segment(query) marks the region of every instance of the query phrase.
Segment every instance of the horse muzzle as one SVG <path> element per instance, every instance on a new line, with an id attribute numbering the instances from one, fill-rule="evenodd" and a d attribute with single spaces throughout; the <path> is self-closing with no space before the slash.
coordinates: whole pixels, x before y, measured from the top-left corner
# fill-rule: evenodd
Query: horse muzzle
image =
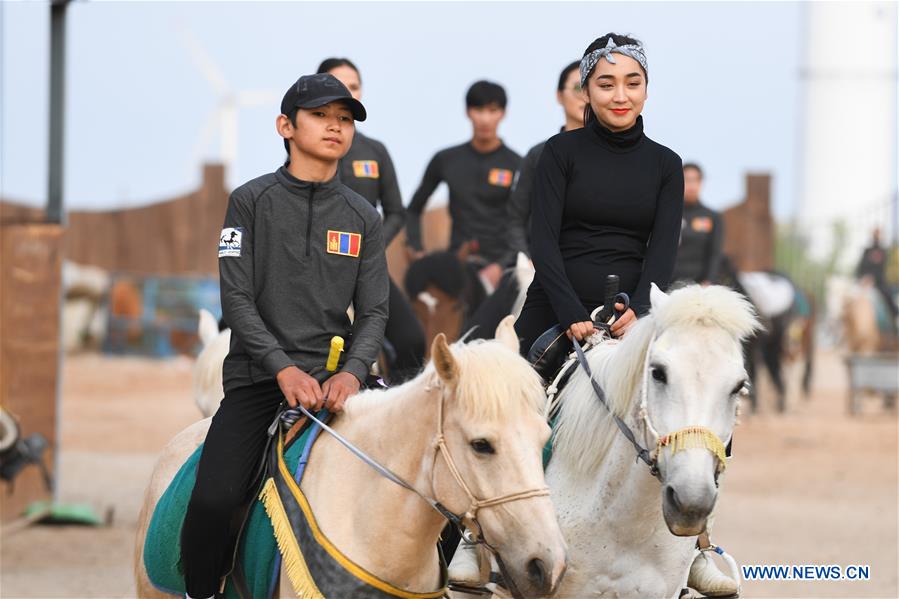
<path id="1" fill-rule="evenodd" d="M 717 497 L 717 489 L 705 485 L 697 486 L 678 486 L 671 484 L 667 484 L 663 487 L 662 498 L 663 516 L 671 533 L 677 536 L 695 536 L 705 531 L 708 518 L 714 508 Z"/>
<path id="2" fill-rule="evenodd" d="M 553 596 L 558 589 L 567 567 L 567 554 L 564 550 L 560 552 L 547 547 L 541 547 L 540 551 L 512 564 L 499 560 L 501 571 L 508 588 L 514 587 L 518 596 L 525 598 L 541 598 Z"/>

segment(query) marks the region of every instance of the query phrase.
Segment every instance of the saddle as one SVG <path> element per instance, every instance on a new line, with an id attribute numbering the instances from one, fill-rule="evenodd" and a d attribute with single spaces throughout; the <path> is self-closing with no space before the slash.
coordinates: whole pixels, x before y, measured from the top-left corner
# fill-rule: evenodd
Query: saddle
<path id="1" fill-rule="evenodd" d="M 556 379 L 561 368 L 572 351 L 572 344 L 561 325 L 555 325 L 537 338 L 528 351 L 527 358 L 532 366 L 548 385 Z M 605 300 L 603 305 L 595 309 L 591 315 L 595 328 L 606 332 L 611 337 L 610 326 L 622 313 L 615 312 L 614 306 L 617 302 L 625 305 L 624 312 L 629 308 L 630 302 L 628 295 L 624 293 L 619 293 L 619 276 L 610 274 L 606 279 L 605 288 Z"/>

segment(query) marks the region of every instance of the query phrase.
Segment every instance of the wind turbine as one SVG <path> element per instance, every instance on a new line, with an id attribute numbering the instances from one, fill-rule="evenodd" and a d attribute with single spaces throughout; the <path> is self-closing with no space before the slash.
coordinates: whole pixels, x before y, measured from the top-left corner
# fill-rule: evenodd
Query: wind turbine
<path id="1" fill-rule="evenodd" d="M 178 23 L 177 27 L 182 42 L 188 51 L 191 61 L 206 80 L 218 98 L 217 107 L 208 117 L 194 146 L 192 165 L 200 163 L 206 158 L 205 154 L 217 132 L 220 146 L 219 158 L 225 167 L 226 177 L 229 181 L 233 177 L 238 157 L 238 118 L 240 109 L 261 106 L 277 107 L 282 95 L 272 89 L 250 90 L 235 90 L 229 85 L 217 63 L 213 59 L 191 30 L 184 23 Z"/>

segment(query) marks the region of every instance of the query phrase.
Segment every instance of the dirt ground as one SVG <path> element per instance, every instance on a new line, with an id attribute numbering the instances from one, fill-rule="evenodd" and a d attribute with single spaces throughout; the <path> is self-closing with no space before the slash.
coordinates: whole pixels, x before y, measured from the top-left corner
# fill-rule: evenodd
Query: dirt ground
<path id="1" fill-rule="evenodd" d="M 787 564 L 870 565 L 870 580 L 861 582 L 744 582 L 743 597 L 897 597 L 897 535 L 897 412 L 885 412 L 878 400 L 869 399 L 861 416 L 851 419 L 846 412 L 845 372 L 838 356 L 822 352 L 818 361 L 814 392 L 810 401 L 795 400 L 786 415 L 777 415 L 765 397 L 758 415 L 745 414 L 738 430 L 714 529 L 714 539 L 744 565 Z M 101 511 L 114 508 L 114 524 L 103 528 L 34 526 L 3 536 L 0 548 L 0 596 L 4 599 L 31 597 L 132 597 L 135 593 L 131 574 L 135 527 L 145 485 L 158 451 L 173 434 L 200 417 L 190 398 L 190 360 L 184 358 L 166 361 L 81 355 L 66 358 L 63 383 L 60 500 L 91 503 Z"/>

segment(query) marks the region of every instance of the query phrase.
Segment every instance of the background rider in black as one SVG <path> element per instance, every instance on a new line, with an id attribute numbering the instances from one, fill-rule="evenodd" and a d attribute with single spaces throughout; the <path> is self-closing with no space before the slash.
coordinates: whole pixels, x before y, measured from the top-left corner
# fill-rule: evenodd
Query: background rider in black
<path id="1" fill-rule="evenodd" d="M 384 216 L 383 229 L 385 249 L 405 225 L 405 210 L 403 206 L 396 173 L 387 149 L 381 142 L 365 136 L 357 130 L 350 150 L 340 161 L 338 171 L 341 182 L 376 206 L 380 203 Z M 415 376 L 423 366 L 425 350 L 424 331 L 405 295 L 391 278 L 389 301 L 389 317 L 385 330 L 385 338 L 392 347 L 394 354 L 388 378 L 391 384 L 399 384 Z M 361 76 L 356 65 L 346 58 L 327 58 L 319 65 L 317 73 L 330 73 L 343 83 L 357 100 L 361 100 L 362 90 Z"/>
<path id="2" fill-rule="evenodd" d="M 706 284 L 717 283 L 718 273 L 722 257 L 722 249 L 724 237 L 724 224 L 721 215 L 716 211 L 702 204 L 700 200 L 703 172 L 697 164 L 689 163 L 684 165 L 684 207 L 681 234 L 673 280 Z"/>
<path id="3" fill-rule="evenodd" d="M 466 97 L 467 116 L 472 122 L 473 135 L 470 141 L 438 152 L 428 164 L 423 178 L 408 207 L 407 238 L 413 257 L 420 255 L 422 248 L 420 228 L 421 215 L 429 198 L 441 181 L 449 186 L 449 210 L 452 220 L 450 250 L 454 251 L 466 242 L 474 240 L 478 245 L 477 255 L 485 265 L 480 274 L 496 288 L 502 274 L 503 260 L 508 258 L 508 242 L 505 227 L 508 200 L 515 173 L 520 165 L 521 157 L 505 145 L 497 134 L 499 123 L 504 118 L 507 101 L 505 91 L 499 84 L 479 80 L 469 88 Z"/>
<path id="4" fill-rule="evenodd" d="M 519 252 L 531 256 L 529 240 L 532 198 L 538 159 L 547 140 L 544 140 L 532 147 L 526 154 L 516 175 L 508 205 L 507 230 L 510 253 L 504 263 L 512 263 Z M 562 106 L 566 121 L 560 132 L 571 131 L 583 127 L 583 122 L 586 99 L 581 88 L 579 70 L 580 61 L 575 61 L 565 67 L 559 76 L 556 95 L 558 103 Z"/>
<path id="5" fill-rule="evenodd" d="M 631 296 L 631 308 L 614 325 L 612 334 L 621 335 L 649 308 L 650 282 L 666 289 L 673 270 L 680 228 L 683 200 L 683 173 L 680 156 L 644 135 L 641 113 L 646 98 L 647 74 L 644 64 L 616 49 L 601 55 L 596 52 L 608 46 L 610 34 L 595 41 L 586 51 L 580 76 L 588 97 L 584 129 L 558 134 L 547 141 L 538 163 L 531 232 L 532 259 L 537 271 L 516 326 L 525 355 L 537 336 L 558 323 L 579 341 L 593 332 L 590 310 L 603 303 L 605 275 L 618 274 L 621 289 Z M 632 54 L 635 47 L 645 63 L 638 41 L 614 34 L 613 42 Z"/>
<path id="6" fill-rule="evenodd" d="M 890 326 L 892 333 L 896 334 L 896 320 L 899 313 L 895 300 L 889 288 L 886 278 L 887 252 L 880 242 L 880 228 L 875 228 L 872 232 L 872 238 L 871 245 L 864 250 L 856 271 L 856 276 L 860 279 L 867 276 L 871 277 L 874 285 L 881 295 L 890 313 Z"/>

